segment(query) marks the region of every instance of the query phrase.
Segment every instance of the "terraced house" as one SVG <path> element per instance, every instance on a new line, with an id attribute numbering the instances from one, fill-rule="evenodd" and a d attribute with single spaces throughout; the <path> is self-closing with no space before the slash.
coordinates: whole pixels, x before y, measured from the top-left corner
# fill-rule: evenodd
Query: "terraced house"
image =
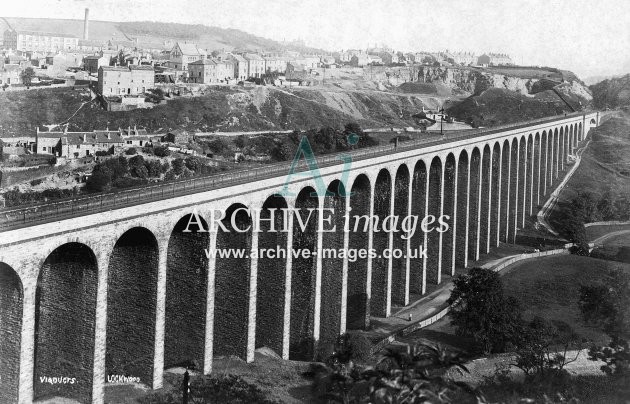
<path id="1" fill-rule="evenodd" d="M 247 53 L 242 56 L 248 62 L 248 77 L 259 78 L 265 73 L 265 61 L 260 55 L 251 53 Z"/>
<path id="2" fill-rule="evenodd" d="M 122 147 L 124 144 L 124 139 L 119 131 L 102 130 L 96 130 L 92 132 L 76 132 L 60 131 L 40 132 L 38 127 L 36 137 L 36 145 L 37 153 L 54 155 L 59 157 L 76 158 L 95 155 L 97 151 L 107 151 L 112 147 Z"/>

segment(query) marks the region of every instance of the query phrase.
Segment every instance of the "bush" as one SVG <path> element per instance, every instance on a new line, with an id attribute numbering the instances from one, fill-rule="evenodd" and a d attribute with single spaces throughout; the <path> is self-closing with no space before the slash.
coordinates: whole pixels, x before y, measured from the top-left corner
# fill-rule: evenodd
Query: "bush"
<path id="1" fill-rule="evenodd" d="M 126 156 L 127 155 L 133 155 L 137 154 L 137 151 L 135 147 L 132 147 L 128 149 L 125 151 Z"/>
<path id="2" fill-rule="evenodd" d="M 145 166 L 147 170 L 148 174 L 148 176 L 153 178 L 155 177 L 159 177 L 162 173 L 162 164 L 157 160 L 149 160 L 145 161 Z"/>
<path id="3" fill-rule="evenodd" d="M 169 149 L 165 146 L 159 146 L 153 148 L 153 154 L 158 157 L 166 157 L 170 155 L 171 153 Z"/>
<path id="4" fill-rule="evenodd" d="M 111 184 L 115 187 L 118 188 L 128 188 L 136 186 L 139 186 L 147 183 L 148 182 L 144 179 L 138 178 L 125 177 L 117 179 Z"/>
<path id="5" fill-rule="evenodd" d="M 171 170 L 173 169 L 169 170 L 165 173 L 164 180 L 167 181 L 173 180 L 177 177 L 176 176 L 173 170 Z"/>
<path id="6" fill-rule="evenodd" d="M 172 160 L 171 164 L 175 175 L 180 175 L 183 173 L 184 169 L 184 160 L 181 158 L 175 158 L 177 159 Z"/>
<path id="7" fill-rule="evenodd" d="M 198 157 L 190 156 L 185 159 L 185 166 L 190 170 L 194 172 L 196 172 L 200 171 L 202 164 L 201 160 Z"/>
<path id="8" fill-rule="evenodd" d="M 30 181 L 30 185 L 32 186 L 36 186 L 42 183 L 43 181 L 43 179 L 39 178 L 41 179 L 35 179 Z"/>
<path id="9" fill-rule="evenodd" d="M 73 196 L 76 191 L 67 189 L 50 189 L 39 192 L 32 191 L 26 192 L 20 192 L 19 189 L 13 189 L 5 192 L 3 195 L 5 199 L 5 206 L 8 207 L 18 206 L 26 204 L 38 202 L 46 200 L 65 198 Z"/>
<path id="10" fill-rule="evenodd" d="M 86 188 L 88 191 L 99 192 L 107 191 L 111 188 L 112 176 L 111 172 L 107 167 L 103 166 L 97 164 L 94 168 L 91 176 L 87 178 L 86 184 Z"/>
<path id="11" fill-rule="evenodd" d="M 242 403 L 273 404 L 277 402 L 268 399 L 262 391 L 256 386 L 244 380 L 242 377 L 234 375 L 225 375 L 220 377 L 204 376 L 191 378 L 189 402 L 193 400 L 199 400 L 194 402 L 213 403 Z M 139 402 L 143 404 L 178 404 L 182 402 L 182 397 L 181 386 L 183 379 L 179 378 L 176 386 L 167 391 L 159 392 L 155 392 L 139 399 Z"/>

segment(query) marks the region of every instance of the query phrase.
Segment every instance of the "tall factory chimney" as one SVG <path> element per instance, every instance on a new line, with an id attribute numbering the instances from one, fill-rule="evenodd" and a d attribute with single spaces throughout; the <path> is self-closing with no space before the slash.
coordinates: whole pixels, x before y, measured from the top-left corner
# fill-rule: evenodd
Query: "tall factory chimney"
<path id="1" fill-rule="evenodd" d="M 88 32 L 89 14 L 89 8 L 85 8 L 84 27 L 83 38 L 84 40 L 88 40 Z"/>

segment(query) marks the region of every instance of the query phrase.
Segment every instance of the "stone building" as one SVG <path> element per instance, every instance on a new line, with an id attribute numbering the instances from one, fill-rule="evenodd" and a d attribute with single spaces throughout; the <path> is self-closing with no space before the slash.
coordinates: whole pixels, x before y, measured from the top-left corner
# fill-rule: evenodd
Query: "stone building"
<path id="1" fill-rule="evenodd" d="M 247 77 L 260 78 L 265 72 L 265 61 L 260 55 L 252 53 L 244 53 L 243 58 L 247 61 L 248 69 Z"/>
<path id="2" fill-rule="evenodd" d="M 491 53 L 487 53 L 489 54 L 484 54 L 480 56 L 477 60 L 477 64 L 481 66 L 493 66 L 510 65 L 514 64 L 511 59 L 509 55 L 505 54 Z"/>
<path id="3" fill-rule="evenodd" d="M 84 70 L 88 72 L 93 74 L 98 72 L 99 68 L 102 66 L 109 66 L 110 58 L 105 56 L 93 55 L 83 57 L 83 62 Z"/>
<path id="4" fill-rule="evenodd" d="M 188 81 L 192 83 L 207 84 L 216 83 L 218 82 L 217 69 L 217 63 L 210 59 L 202 59 L 188 64 Z"/>
<path id="5" fill-rule="evenodd" d="M 98 92 L 105 97 L 111 96 L 134 95 L 145 93 L 147 90 L 155 87 L 155 75 L 153 66 L 138 66 L 132 65 L 127 67 L 101 66 L 98 71 Z"/>
<path id="6" fill-rule="evenodd" d="M 234 68 L 234 78 L 240 81 L 245 81 L 248 77 L 248 64 L 247 60 L 240 55 L 234 54 L 229 54 L 227 59 L 233 62 Z"/>

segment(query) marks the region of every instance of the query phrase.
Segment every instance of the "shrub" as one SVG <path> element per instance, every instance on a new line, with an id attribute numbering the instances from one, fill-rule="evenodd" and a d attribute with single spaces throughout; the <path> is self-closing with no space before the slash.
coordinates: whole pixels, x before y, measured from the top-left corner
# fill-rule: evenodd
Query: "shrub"
<path id="1" fill-rule="evenodd" d="M 36 186 L 41 184 L 43 181 L 43 179 L 39 178 L 41 179 L 35 179 L 30 181 L 30 185 L 32 186 Z"/>
<path id="2" fill-rule="evenodd" d="M 122 178 L 117 179 L 111 184 L 117 188 L 128 188 L 145 184 L 148 182 L 145 179 L 128 177 L 124 177 Z"/>
<path id="3" fill-rule="evenodd" d="M 25 192 L 20 192 L 17 188 L 5 192 L 3 195 L 5 199 L 5 206 L 8 207 L 18 206 L 22 205 L 46 200 L 64 198 L 73 196 L 76 192 L 74 190 L 62 189 L 51 189 L 38 192 L 33 191 Z"/>
<path id="4" fill-rule="evenodd" d="M 185 159 L 185 167 L 194 172 L 200 171 L 202 164 L 201 160 L 198 157 L 190 156 Z"/>
<path id="5" fill-rule="evenodd" d="M 149 160 L 145 161 L 145 166 L 147 170 L 149 178 L 150 177 L 159 177 L 162 173 L 162 164 L 157 160 Z"/>
<path id="6" fill-rule="evenodd" d="M 159 146 L 153 148 L 153 153 L 155 156 L 162 157 L 166 157 L 170 155 L 171 153 L 169 149 L 165 146 Z"/>
<path id="7" fill-rule="evenodd" d="M 165 173 L 164 180 L 167 181 L 174 180 L 176 177 L 176 175 L 172 169 L 170 170 L 169 170 Z"/>
<path id="8" fill-rule="evenodd" d="M 107 191 L 111 188 L 112 174 L 110 170 L 106 167 L 98 164 L 94 168 L 91 176 L 87 178 L 86 184 L 86 188 L 88 191 L 99 192 Z"/>
<path id="9" fill-rule="evenodd" d="M 181 158 L 175 158 L 177 159 L 172 160 L 171 164 L 175 175 L 180 175 L 183 173 L 184 169 L 184 160 Z"/>
<path id="10" fill-rule="evenodd" d="M 204 376 L 191 378 L 189 402 L 218 403 L 238 403 L 273 404 L 277 402 L 268 399 L 262 391 L 256 386 L 244 380 L 242 377 L 234 375 L 226 375 L 218 377 Z M 143 404 L 178 404 L 182 402 L 182 394 L 181 390 L 182 378 L 178 378 L 177 386 L 162 392 L 154 392 L 138 400 Z"/>
<path id="11" fill-rule="evenodd" d="M 127 155 L 133 155 L 137 154 L 137 151 L 135 147 L 132 147 L 128 149 L 125 151 L 126 156 Z"/>

